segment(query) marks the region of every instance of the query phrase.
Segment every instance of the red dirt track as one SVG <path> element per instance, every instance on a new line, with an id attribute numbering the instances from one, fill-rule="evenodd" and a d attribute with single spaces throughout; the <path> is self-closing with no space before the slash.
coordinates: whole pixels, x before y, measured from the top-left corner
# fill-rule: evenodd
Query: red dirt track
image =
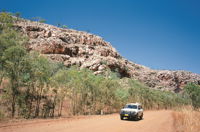
<path id="1" fill-rule="evenodd" d="M 131 132 L 129 131 L 138 132 L 173 132 L 173 120 L 171 115 L 171 111 L 163 110 L 160 111 L 145 111 L 143 120 L 135 121 L 124 120 L 120 120 L 119 115 L 117 114 L 110 115 L 96 116 L 90 116 L 78 117 L 70 118 L 54 119 L 38 120 L 40 119 L 25 121 L 14 123 L 0 123 L 0 132 Z"/>

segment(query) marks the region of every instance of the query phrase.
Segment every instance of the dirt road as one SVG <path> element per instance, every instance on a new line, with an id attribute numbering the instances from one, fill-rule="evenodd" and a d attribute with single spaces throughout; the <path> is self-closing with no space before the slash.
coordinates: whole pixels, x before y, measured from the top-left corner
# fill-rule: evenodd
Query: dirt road
<path id="1" fill-rule="evenodd" d="M 163 111 L 145 111 L 144 114 L 144 119 L 139 121 L 134 121 L 120 120 L 119 116 L 118 114 L 99 116 L 92 116 L 82 117 L 70 119 L 61 119 L 37 120 L 29 121 L 18 123 L 4 124 L 0 124 L 0 132 L 128 132 L 132 131 L 137 132 L 173 132 L 173 120 L 171 115 L 171 111 L 161 110 Z"/>

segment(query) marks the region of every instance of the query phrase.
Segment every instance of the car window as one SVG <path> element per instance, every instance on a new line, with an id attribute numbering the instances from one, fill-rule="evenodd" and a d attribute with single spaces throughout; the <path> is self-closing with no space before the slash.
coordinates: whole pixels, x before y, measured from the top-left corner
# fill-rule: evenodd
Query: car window
<path id="1" fill-rule="evenodd" d="M 126 105 L 124 108 L 137 109 L 137 105 Z"/>

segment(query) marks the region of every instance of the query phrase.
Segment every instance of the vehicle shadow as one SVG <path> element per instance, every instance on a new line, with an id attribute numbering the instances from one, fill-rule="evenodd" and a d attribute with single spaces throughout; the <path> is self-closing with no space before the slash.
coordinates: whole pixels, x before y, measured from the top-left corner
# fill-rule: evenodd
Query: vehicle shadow
<path id="1" fill-rule="evenodd" d="M 124 119 L 121 121 L 131 121 L 136 122 L 144 120 L 144 118 L 140 119 Z"/>

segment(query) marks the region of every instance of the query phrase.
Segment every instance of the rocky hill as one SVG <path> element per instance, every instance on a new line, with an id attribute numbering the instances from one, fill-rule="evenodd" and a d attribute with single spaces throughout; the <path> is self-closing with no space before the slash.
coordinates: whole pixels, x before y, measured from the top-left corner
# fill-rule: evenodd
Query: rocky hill
<path id="1" fill-rule="evenodd" d="M 183 71 L 156 70 L 151 69 L 147 67 L 131 62 L 121 56 L 116 50 L 110 43 L 105 41 L 100 37 L 89 33 L 68 29 L 59 28 L 54 26 L 37 22 L 33 22 L 28 20 L 22 20 L 15 23 L 15 27 L 21 30 L 24 34 L 28 36 L 29 40 L 27 47 L 29 51 L 33 50 L 37 51 L 55 61 L 58 61 L 69 67 L 73 65 L 77 65 L 82 68 L 87 68 L 95 72 L 93 74 L 103 74 L 108 68 L 112 71 L 117 72 L 122 77 L 134 78 L 143 82 L 149 86 L 156 89 L 167 90 L 176 92 L 180 92 L 184 85 L 190 82 L 194 82 L 200 84 L 200 75 L 194 73 Z"/>

